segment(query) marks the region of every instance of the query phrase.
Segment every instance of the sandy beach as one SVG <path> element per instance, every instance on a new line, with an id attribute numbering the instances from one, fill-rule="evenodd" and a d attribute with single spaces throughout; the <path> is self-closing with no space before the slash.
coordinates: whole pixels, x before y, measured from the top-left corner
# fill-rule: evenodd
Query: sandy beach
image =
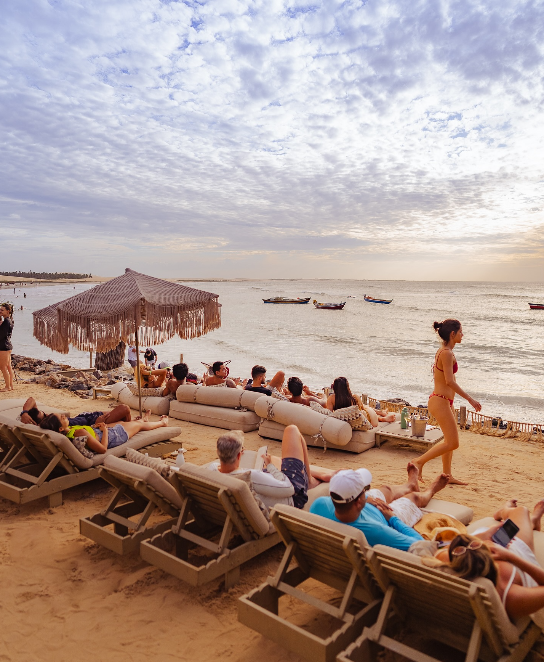
<path id="1" fill-rule="evenodd" d="M 78 534 L 78 518 L 98 512 L 106 503 L 113 488 L 98 480 L 64 492 L 64 506 L 49 510 L 46 499 L 22 506 L 0 499 L 0 580 L 2 588 L 2 635 L 0 639 L 0 660 L 19 662 L 30 660 L 102 660 L 125 662 L 180 660 L 202 661 L 216 659 L 244 662 L 259 659 L 272 662 L 301 659 L 238 623 L 236 599 L 274 572 L 284 549 L 279 546 L 244 566 L 240 583 L 226 592 L 219 581 L 197 590 L 141 561 L 137 555 L 121 558 Z M 454 457 L 454 474 L 471 482 L 467 487 L 446 487 L 440 498 L 470 505 L 476 518 L 490 514 L 507 497 L 517 497 L 522 504 L 531 505 L 542 496 L 541 467 L 542 447 L 534 443 L 494 438 L 461 432 L 461 445 Z M 413 452 L 389 448 L 387 444 L 358 456 L 329 450 L 309 449 L 312 463 L 334 468 L 366 466 L 373 474 L 374 484 L 404 482 L 406 463 L 417 455 Z M 35 384 L 17 384 L 12 394 L 0 393 L 0 398 L 33 396 L 41 402 L 68 409 L 71 414 L 97 409 L 106 410 L 112 402 L 108 399 L 84 400 L 70 393 Z M 215 459 L 215 442 L 221 430 L 171 419 L 183 431 L 177 439 L 187 449 L 186 460 L 198 464 Z M 263 442 L 256 432 L 246 434 L 246 448 L 257 449 Z M 439 459 L 426 465 L 427 478 L 441 470 Z M 279 453 L 279 442 L 268 441 L 271 453 Z"/>

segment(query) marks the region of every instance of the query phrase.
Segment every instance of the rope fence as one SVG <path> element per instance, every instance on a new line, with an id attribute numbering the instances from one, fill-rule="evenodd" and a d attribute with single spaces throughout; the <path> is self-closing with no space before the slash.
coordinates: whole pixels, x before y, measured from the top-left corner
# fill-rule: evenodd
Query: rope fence
<path id="1" fill-rule="evenodd" d="M 465 406 L 454 410 L 461 429 L 467 429 L 473 433 L 502 438 L 515 438 L 521 441 L 531 441 L 544 442 L 544 424 L 536 424 L 512 421 L 508 421 L 467 410 Z M 400 413 L 405 406 L 404 403 L 393 403 L 371 397 L 363 394 L 362 401 L 372 407 L 378 402 L 384 403 L 390 412 Z M 438 425 L 437 421 L 429 412 L 427 408 L 406 406 L 410 415 L 416 415 L 428 418 L 430 425 Z"/>

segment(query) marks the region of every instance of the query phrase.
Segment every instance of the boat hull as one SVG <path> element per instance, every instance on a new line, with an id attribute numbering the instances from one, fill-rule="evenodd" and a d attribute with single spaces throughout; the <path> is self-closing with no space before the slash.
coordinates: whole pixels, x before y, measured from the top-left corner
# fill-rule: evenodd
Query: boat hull
<path id="1" fill-rule="evenodd" d="M 544 304 L 529 303 L 530 309 L 535 310 L 544 310 Z"/>
<path id="2" fill-rule="evenodd" d="M 290 299 L 284 298 L 286 299 L 277 298 L 263 299 L 263 303 L 276 304 L 307 304 L 310 300 L 310 296 L 309 298 L 297 299 Z"/>
<path id="3" fill-rule="evenodd" d="M 342 310 L 344 307 L 346 302 L 342 302 L 344 303 L 333 304 L 335 303 L 326 304 L 314 303 L 314 307 L 317 309 L 336 310 Z"/>
<path id="4" fill-rule="evenodd" d="M 365 294 L 364 299 L 367 302 L 382 304 L 389 304 L 393 301 L 392 300 L 374 299 L 376 298 L 368 297 Z"/>

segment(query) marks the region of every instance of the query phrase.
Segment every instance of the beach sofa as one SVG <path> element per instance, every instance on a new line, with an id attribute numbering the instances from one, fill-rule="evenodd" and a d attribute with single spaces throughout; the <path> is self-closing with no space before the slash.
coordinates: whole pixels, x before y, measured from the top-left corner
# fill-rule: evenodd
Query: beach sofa
<path id="1" fill-rule="evenodd" d="M 226 429 L 237 429 L 247 432 L 255 430 L 259 427 L 260 418 L 255 412 L 255 404 L 262 394 L 255 392 L 222 387 L 211 387 L 189 384 L 178 387 L 176 394 L 176 399 L 170 402 L 169 415 L 174 418 L 199 424 Z"/>
<path id="2" fill-rule="evenodd" d="M 289 506 L 278 505 L 272 510 L 271 520 L 286 548 L 283 558 L 275 575 L 239 599 L 237 620 L 310 662 L 334 662 L 336 655 L 346 648 L 366 625 L 372 625 L 377 618 L 383 594 L 368 565 L 366 553 L 368 546 L 363 533 L 356 529 Z M 334 595 L 334 602 L 316 597 L 315 582 L 341 592 Z M 311 616 L 302 624 L 299 603 L 312 608 Z M 282 598 L 294 598 L 298 602 L 288 610 L 279 604 Z M 322 627 L 323 615 L 335 618 L 332 628 Z M 308 579 L 316 580 L 305 591 L 301 586 Z M 296 561 L 296 566 L 290 567 L 291 561 Z M 300 624 L 293 621 L 292 613 Z"/>
<path id="3" fill-rule="evenodd" d="M 481 578 L 471 581 L 459 578 L 450 572 L 425 566 L 418 556 L 380 545 L 367 551 L 367 559 L 373 575 L 384 593 L 384 597 L 376 623 L 365 627 L 359 638 L 337 657 L 338 662 L 369 662 L 376 659 L 381 648 L 416 662 L 439 662 L 438 658 L 417 649 L 414 644 L 399 640 L 398 633 L 406 630 L 440 642 L 442 651 L 445 644 L 462 652 L 467 662 L 475 662 L 480 659 L 490 662 L 522 661 L 541 634 L 541 628 L 529 617 L 520 620 L 515 624 L 510 621 L 493 583 L 487 579 Z M 403 628 L 388 626 L 393 615 L 402 622 Z"/>
<path id="4" fill-rule="evenodd" d="M 155 395 L 163 389 L 150 389 L 142 388 L 142 410 L 150 410 L 152 414 L 159 415 L 168 415 L 172 398 L 169 396 L 166 397 Z M 139 411 L 139 399 L 138 394 L 134 392 L 137 386 L 136 382 L 118 382 L 112 386 L 110 391 L 111 397 L 113 397 L 121 403 L 125 404 L 134 410 Z M 153 392 L 153 396 L 148 394 Z"/>
<path id="5" fill-rule="evenodd" d="M 103 464 L 99 469 L 99 475 L 116 489 L 106 508 L 94 515 L 80 519 L 80 533 L 116 553 L 122 555 L 139 550 L 140 542 L 170 529 L 175 523 L 182 505 L 182 499 L 169 480 L 160 474 L 152 464 L 162 462 L 155 458 L 149 458 L 139 453 L 141 463 L 113 456 L 106 457 Z M 154 514 L 164 516 L 158 521 L 148 525 L 150 517 Z M 129 451 L 126 455 L 130 457 L 134 454 Z"/>
<path id="6" fill-rule="evenodd" d="M 281 440 L 286 425 L 293 424 L 297 425 L 304 437 L 308 446 L 333 449 L 359 453 L 363 452 L 375 446 L 376 442 L 376 432 L 384 430 L 397 423 L 379 423 L 378 427 L 368 431 L 360 430 L 354 430 L 348 422 L 322 414 L 308 407 L 266 396 L 262 396 L 256 403 L 255 410 L 262 420 L 259 426 L 259 435 L 265 438 Z"/>
<path id="7" fill-rule="evenodd" d="M 107 451 L 103 454 L 97 454 L 91 459 L 84 457 L 67 437 L 59 433 L 42 429 L 37 426 L 14 422 L 13 418 L 0 413 L 0 435 L 10 435 L 18 445 L 18 449 L 8 462 L 3 462 L 0 473 L 0 497 L 22 504 L 47 496 L 51 507 L 62 505 L 62 490 L 92 480 L 99 476 L 99 468 L 108 456 L 123 456 L 128 448 L 157 447 L 181 433 L 181 429 L 177 427 L 162 427 L 152 431 L 140 432 L 131 438 L 127 443 Z"/>

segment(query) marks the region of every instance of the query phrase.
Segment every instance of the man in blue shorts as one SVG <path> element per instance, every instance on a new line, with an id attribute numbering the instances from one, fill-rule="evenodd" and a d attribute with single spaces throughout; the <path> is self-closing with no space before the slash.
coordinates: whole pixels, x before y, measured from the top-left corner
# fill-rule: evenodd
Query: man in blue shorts
<path id="1" fill-rule="evenodd" d="M 419 492 L 417 467 L 409 462 L 408 467 L 408 482 L 398 486 L 383 485 L 379 489 L 370 490 L 372 474 L 366 469 L 338 471 L 330 480 L 330 497 L 320 497 L 310 506 L 310 512 L 357 528 L 363 532 L 369 545 L 383 544 L 406 552 L 413 543 L 423 539 L 412 527 L 422 516 L 421 508 L 425 507 L 436 493 L 447 485 L 449 478 L 447 474 L 440 474 L 425 492 Z"/>

